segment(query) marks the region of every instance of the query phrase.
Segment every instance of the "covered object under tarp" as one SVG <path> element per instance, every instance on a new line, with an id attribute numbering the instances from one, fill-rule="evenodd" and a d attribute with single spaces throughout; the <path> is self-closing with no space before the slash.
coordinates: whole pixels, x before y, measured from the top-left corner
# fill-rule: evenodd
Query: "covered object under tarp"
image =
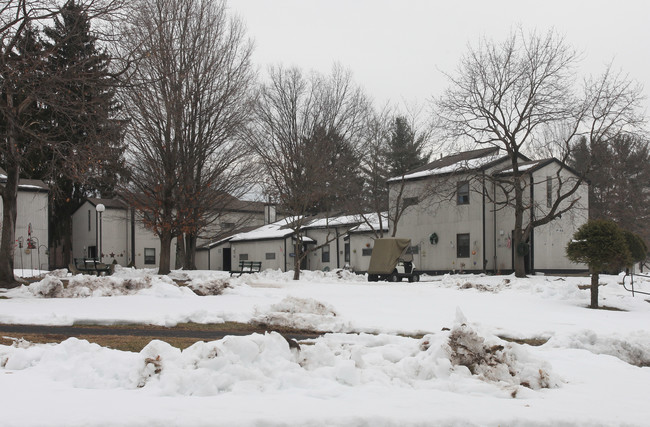
<path id="1" fill-rule="evenodd" d="M 410 239 L 400 238 L 383 238 L 374 240 L 374 245 L 368 270 L 368 274 L 384 275 L 393 273 L 399 259 L 410 244 Z"/>

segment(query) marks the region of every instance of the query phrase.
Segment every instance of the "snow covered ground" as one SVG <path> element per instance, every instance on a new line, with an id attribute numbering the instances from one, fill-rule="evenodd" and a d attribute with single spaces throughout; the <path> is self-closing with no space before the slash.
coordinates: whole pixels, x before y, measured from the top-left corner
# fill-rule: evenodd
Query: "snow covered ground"
<path id="1" fill-rule="evenodd" d="M 305 272 L 301 281 L 291 281 L 292 274 L 273 271 L 233 278 L 222 272 L 173 272 L 172 278 L 156 276 L 151 270 L 118 269 L 110 278 L 68 277 L 60 270 L 31 285 L 0 293 L 0 323 L 59 325 L 82 323 L 105 324 L 135 322 L 172 326 L 180 322 L 254 321 L 327 331 L 321 338 L 302 342 L 300 350 L 290 349 L 286 340 L 276 333 L 234 337 L 207 343 L 200 342 L 183 351 L 154 340 L 140 354 L 113 350 L 73 338 L 58 344 L 37 345 L 20 341 L 11 346 L 0 346 L 0 417 L 2 426 L 58 425 L 65 426 L 111 425 L 330 426 L 528 425 L 537 426 L 649 425 L 647 403 L 650 393 L 650 306 L 647 295 L 630 295 L 619 283 L 623 277 L 601 277 L 600 304 L 617 310 L 588 310 L 589 291 L 577 288 L 590 282 L 588 278 L 536 276 L 525 280 L 507 276 L 450 275 L 426 278 L 421 283 L 368 283 L 365 277 L 342 272 Z M 498 337 L 549 340 L 540 346 L 519 345 Z M 650 282 L 637 277 L 634 288 L 650 292 Z M 179 288 L 171 278 L 187 282 Z M 191 288 L 209 296 L 197 296 Z"/>

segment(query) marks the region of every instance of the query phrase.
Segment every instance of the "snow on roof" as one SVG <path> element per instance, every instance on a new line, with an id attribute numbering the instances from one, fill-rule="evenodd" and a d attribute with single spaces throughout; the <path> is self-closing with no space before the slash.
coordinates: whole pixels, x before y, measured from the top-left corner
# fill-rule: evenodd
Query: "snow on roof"
<path id="1" fill-rule="evenodd" d="M 499 149 L 494 147 L 485 149 L 475 150 L 458 153 L 444 157 L 412 171 L 402 176 L 390 178 L 387 182 L 394 182 L 404 180 L 409 180 L 432 176 L 479 169 L 487 165 L 505 157 L 499 155 Z"/>
<path id="2" fill-rule="evenodd" d="M 18 188 L 20 189 L 35 190 L 40 190 L 47 191 L 47 187 L 41 185 L 35 184 L 19 184 Z"/>
<path id="3" fill-rule="evenodd" d="M 293 230 L 290 226 L 290 224 L 298 219 L 298 217 L 288 217 L 271 224 L 265 225 L 251 231 L 234 235 L 230 240 L 232 242 L 258 240 L 263 240 L 280 239 L 285 238 L 293 234 Z M 308 237 L 303 237 L 303 241 L 312 241 Z"/>
<path id="4" fill-rule="evenodd" d="M 539 160 L 522 163 L 518 164 L 518 171 L 520 172 L 524 172 L 529 171 L 535 168 L 539 165 L 545 162 L 549 161 L 549 159 L 541 159 L 543 160 Z M 498 173 L 500 174 L 512 174 L 514 170 L 513 168 L 509 168 L 503 170 Z"/>
<path id="5" fill-rule="evenodd" d="M 379 222 L 377 213 L 346 215 L 328 218 L 320 218 L 309 222 L 301 228 L 305 230 L 317 228 L 347 226 L 351 226 L 351 231 L 357 232 L 368 231 L 379 229 Z M 222 239 L 217 242 L 210 243 L 210 247 L 227 241 L 234 242 L 279 239 L 285 238 L 293 234 L 290 224 L 299 218 L 297 217 L 289 217 L 270 224 L 268 224 L 247 232 L 241 233 Z M 383 229 L 387 230 L 388 224 L 387 217 L 387 213 L 382 213 L 383 221 Z M 312 241 L 310 237 L 303 236 L 303 241 Z"/>

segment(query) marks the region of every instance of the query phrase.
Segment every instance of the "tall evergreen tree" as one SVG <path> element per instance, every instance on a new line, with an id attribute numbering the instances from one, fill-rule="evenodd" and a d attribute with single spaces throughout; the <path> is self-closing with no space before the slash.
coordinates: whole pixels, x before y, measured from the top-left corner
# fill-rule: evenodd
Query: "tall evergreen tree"
<path id="1" fill-rule="evenodd" d="M 395 118 L 391 132 L 387 156 L 391 174 L 393 176 L 399 176 L 403 175 L 409 171 L 428 163 L 430 155 L 425 149 L 426 135 L 416 135 L 416 133 L 405 117 L 399 116 Z"/>
<path id="2" fill-rule="evenodd" d="M 126 171 L 121 162 L 124 147 L 122 142 L 121 125 L 115 118 L 119 108 L 115 100 L 115 82 L 110 73 L 110 57 L 105 50 L 97 47 L 97 37 L 92 33 L 90 18 L 81 6 L 70 0 L 60 10 L 51 27 L 45 29 L 49 49 L 48 66 L 57 77 L 46 109 L 51 127 L 52 142 L 40 153 L 51 160 L 48 168 L 39 172 L 45 176 L 37 177 L 47 180 L 51 189 L 51 207 L 50 240 L 55 246 L 62 242 L 65 265 L 69 262 L 72 230 L 71 216 L 87 196 L 111 197 L 119 179 L 125 177 Z"/>
<path id="3" fill-rule="evenodd" d="M 650 217 L 650 163 L 650 142 L 642 138 L 628 135 L 620 135 L 604 142 L 600 141 L 588 142 L 586 138 L 579 140 L 573 152 L 570 164 L 581 172 L 585 173 L 590 182 L 589 205 L 589 214 L 591 219 L 611 219 L 623 228 L 639 235 L 646 242 L 650 242 L 650 232 L 646 225 Z"/>

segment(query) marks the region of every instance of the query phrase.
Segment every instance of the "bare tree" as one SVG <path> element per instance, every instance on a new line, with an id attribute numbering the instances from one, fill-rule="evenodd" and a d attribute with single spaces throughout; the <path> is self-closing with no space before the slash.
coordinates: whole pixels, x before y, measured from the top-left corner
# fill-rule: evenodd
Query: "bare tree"
<path id="1" fill-rule="evenodd" d="M 206 0 L 152 0 L 142 2 L 129 32 L 127 51 L 134 51 L 139 60 L 126 95 L 132 122 L 130 164 L 135 176 L 126 196 L 142 212 L 145 224 L 159 236 L 161 243 L 160 274 L 169 273 L 171 265 L 170 247 L 173 237 L 184 237 L 184 267 L 194 269 L 194 257 L 198 235 L 219 216 L 232 200 L 247 190 L 252 172 L 248 146 L 240 143 L 240 133 L 248 119 L 250 110 L 250 90 L 255 77 L 250 64 L 252 45 L 246 38 L 243 24 L 239 19 L 228 17 L 225 3 Z"/>
<path id="2" fill-rule="evenodd" d="M 533 207 L 527 204 L 524 196 L 528 175 L 519 168 L 526 158 L 521 154 L 525 150 L 541 146 L 558 155 L 563 163 L 567 160 L 575 138 L 583 134 L 594 141 L 613 137 L 639 124 L 643 120 L 638 111 L 641 89 L 623 76 L 612 73 L 610 68 L 599 78 L 585 81 L 582 92 L 578 88 L 574 68 L 579 58 L 576 52 L 551 30 L 545 35 L 533 33 L 527 36 L 521 30 L 513 32 L 503 44 L 484 40 L 477 49 L 471 48 L 461 61 L 456 76 L 448 76 L 451 85 L 436 103 L 438 118 L 448 137 L 458 144 L 467 143 L 499 147 L 508 155 L 510 172 L 494 181 L 502 188 L 506 198 L 499 201 L 514 211 L 513 244 L 517 247 L 526 242 L 534 228 L 549 222 L 571 209 L 578 201 L 577 190 L 583 182 L 583 175 L 577 179 L 562 180 L 560 169 L 557 173 L 556 197 L 552 207 L 546 213 L 526 222 L 526 212 Z M 518 277 L 525 277 L 524 255 L 515 252 L 515 272 Z"/>
<path id="3" fill-rule="evenodd" d="M 261 87 L 255 110 L 255 121 L 249 132 L 250 141 L 260 159 L 268 180 L 266 186 L 267 193 L 287 212 L 293 217 L 289 224 L 295 235 L 294 279 L 298 280 L 300 273 L 300 263 L 308 254 L 303 241 L 303 226 L 311 220 L 307 216 L 325 207 L 325 216 L 329 216 L 334 208 L 330 203 L 322 204 L 322 200 L 330 198 L 341 188 L 339 170 L 336 162 L 327 161 L 336 154 L 337 144 L 344 143 L 350 150 L 358 149 L 358 142 L 368 105 L 366 98 L 361 90 L 353 84 L 350 73 L 336 66 L 331 76 L 325 77 L 315 74 L 305 77 L 299 69 L 275 67 L 269 70 L 269 81 Z"/>
<path id="4" fill-rule="evenodd" d="M 5 286 L 15 286 L 16 282 L 13 273 L 13 257 L 17 208 L 17 191 L 19 177 L 29 160 L 46 151 L 52 159 L 64 159 L 68 170 L 80 182 L 88 178 L 87 172 L 96 161 L 102 150 L 94 138 L 105 122 L 78 119 L 74 123 L 76 131 L 87 134 L 86 143 L 77 147 L 70 153 L 69 127 L 52 126 L 48 118 L 55 114 L 88 119 L 86 112 L 104 107 L 94 101 L 70 103 L 63 95 L 71 86 L 94 85 L 98 77 L 91 72 L 81 72 L 88 64 L 81 60 L 75 67 L 53 67 L 51 58 L 62 43 L 69 42 L 66 37 L 46 46 L 38 36 L 41 29 L 50 22 L 59 11 L 57 2 L 45 0 L 8 0 L 0 6 L 0 154 L 8 179 L 1 189 L 3 204 L 2 238 L 0 244 L 0 285 Z M 88 19 L 110 19 L 119 9 L 121 2 L 108 0 L 90 0 L 76 4 Z"/>

